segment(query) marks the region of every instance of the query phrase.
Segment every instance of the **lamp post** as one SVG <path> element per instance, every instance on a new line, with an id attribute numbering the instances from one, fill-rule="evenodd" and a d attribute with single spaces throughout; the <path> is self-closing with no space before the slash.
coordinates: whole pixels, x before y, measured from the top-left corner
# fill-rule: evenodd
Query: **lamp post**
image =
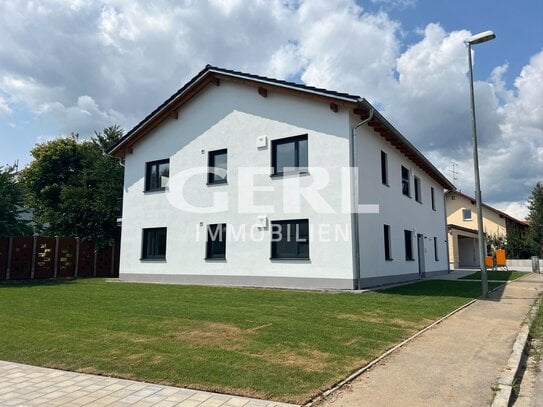
<path id="1" fill-rule="evenodd" d="M 475 182 L 476 203 L 478 226 L 479 259 L 481 272 L 482 296 L 487 298 L 488 292 L 488 284 L 485 260 L 485 246 L 483 226 L 482 205 L 478 156 L 477 131 L 476 121 L 475 104 L 473 80 L 473 72 L 471 50 L 471 46 L 492 40 L 497 36 L 491 31 L 485 31 L 468 38 L 465 42 L 468 49 L 470 90 L 471 102 L 472 124 L 473 150 L 473 155 Z"/>

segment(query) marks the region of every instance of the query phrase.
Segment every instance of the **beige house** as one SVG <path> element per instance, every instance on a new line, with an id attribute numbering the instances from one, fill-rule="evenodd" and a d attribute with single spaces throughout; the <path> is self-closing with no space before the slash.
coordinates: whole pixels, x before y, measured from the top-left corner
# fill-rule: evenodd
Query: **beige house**
<path id="1" fill-rule="evenodd" d="M 449 258 L 450 268 L 455 269 L 469 267 L 479 267 L 478 236 L 478 219 L 475 199 L 460 192 L 456 191 L 450 191 L 445 194 L 445 201 L 447 218 L 448 238 Z M 483 204 L 483 227 L 484 233 L 488 236 L 507 237 L 508 229 L 519 228 L 525 229 L 527 226 L 526 222 L 518 220 L 505 213 L 486 204 Z"/>

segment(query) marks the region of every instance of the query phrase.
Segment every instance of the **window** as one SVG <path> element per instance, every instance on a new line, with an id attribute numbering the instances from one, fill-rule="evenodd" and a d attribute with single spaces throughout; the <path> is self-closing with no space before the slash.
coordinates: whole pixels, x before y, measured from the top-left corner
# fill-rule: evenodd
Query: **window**
<path id="1" fill-rule="evenodd" d="M 434 255 L 435 261 L 439 261 L 438 250 L 437 237 L 435 237 L 433 238 L 434 244 Z"/>
<path id="2" fill-rule="evenodd" d="M 164 160 L 150 162 L 146 163 L 145 191 L 149 191 L 164 190 L 169 179 L 169 158 Z"/>
<path id="3" fill-rule="evenodd" d="M 414 179 L 414 185 L 415 199 L 417 202 L 422 203 L 421 198 L 421 185 L 420 178 L 419 178 L 415 176 Z"/>
<path id="4" fill-rule="evenodd" d="M 227 178 L 226 173 L 220 170 L 227 171 L 227 149 L 220 149 L 222 150 L 210 151 L 208 154 L 208 165 L 209 169 L 208 178 L 208 184 L 218 184 L 227 182 Z M 213 169 L 219 169 L 219 171 L 213 171 Z"/>
<path id="5" fill-rule="evenodd" d="M 435 192 L 433 187 L 431 187 L 431 204 L 432 208 L 435 212 L 436 209 L 435 202 Z"/>
<path id="6" fill-rule="evenodd" d="M 466 221 L 471 221 L 472 219 L 472 213 L 471 209 L 462 209 L 463 220 Z"/>
<path id="7" fill-rule="evenodd" d="M 412 231 L 408 230 L 404 230 L 405 248 L 405 256 L 406 260 L 410 261 L 414 260 L 413 256 L 412 237 Z"/>
<path id="8" fill-rule="evenodd" d="M 281 175 L 289 173 L 294 173 L 307 172 L 308 162 L 308 144 L 307 135 L 303 135 L 277 140 L 272 140 L 272 159 L 273 175 Z"/>
<path id="9" fill-rule="evenodd" d="M 384 225 L 384 244 L 385 260 L 392 260 L 390 246 L 390 226 L 388 225 Z"/>
<path id="10" fill-rule="evenodd" d="M 225 259 L 226 249 L 226 224 L 212 224 L 208 225 L 207 232 L 206 259 Z"/>
<path id="11" fill-rule="evenodd" d="M 401 168 L 402 184 L 402 193 L 407 196 L 410 197 L 410 188 L 409 171 L 406 167 L 402 166 Z"/>
<path id="12" fill-rule="evenodd" d="M 384 185 L 388 185 L 388 168 L 387 155 L 385 152 L 381 151 L 381 172 L 382 184 Z"/>
<path id="13" fill-rule="evenodd" d="M 307 218 L 300 220 L 273 221 L 271 223 L 272 238 L 271 255 L 272 259 L 309 259 L 309 227 Z"/>
<path id="14" fill-rule="evenodd" d="M 147 260 L 161 260 L 165 259 L 166 251 L 166 244 L 167 228 L 148 228 L 143 230 L 142 258 L 142 259 Z"/>

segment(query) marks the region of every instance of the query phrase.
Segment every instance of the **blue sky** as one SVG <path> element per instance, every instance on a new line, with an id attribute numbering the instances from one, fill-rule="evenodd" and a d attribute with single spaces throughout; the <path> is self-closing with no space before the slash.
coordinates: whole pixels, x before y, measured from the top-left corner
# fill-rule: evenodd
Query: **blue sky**
<path id="1" fill-rule="evenodd" d="M 458 164 L 457 187 L 471 195 L 473 188 L 471 156 L 466 50 L 461 41 L 468 36 L 491 28 L 498 36 L 494 41 L 476 46 L 474 55 L 479 131 L 481 140 L 483 199 L 520 218 L 526 214 L 525 201 L 536 181 L 543 179 L 543 0 L 491 1 L 369 0 L 365 1 L 231 0 L 185 1 L 79 0 L 26 2 L 5 0 L 0 7 L 0 165 L 19 161 L 22 167 L 30 161 L 30 150 L 34 144 L 76 131 L 84 138 L 108 125 L 118 124 L 128 130 L 208 63 L 252 73 L 293 80 L 363 96 L 379 107 L 384 115 L 448 176 L 452 160 Z"/>

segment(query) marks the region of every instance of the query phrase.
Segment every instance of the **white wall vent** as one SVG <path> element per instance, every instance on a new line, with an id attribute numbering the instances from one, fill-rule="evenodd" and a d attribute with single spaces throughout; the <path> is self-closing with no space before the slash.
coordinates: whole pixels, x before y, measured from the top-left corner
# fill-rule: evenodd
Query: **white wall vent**
<path id="1" fill-rule="evenodd" d="M 256 139 L 256 147 L 260 149 L 265 149 L 267 146 L 267 136 L 263 135 L 264 136 L 258 136 Z"/>

